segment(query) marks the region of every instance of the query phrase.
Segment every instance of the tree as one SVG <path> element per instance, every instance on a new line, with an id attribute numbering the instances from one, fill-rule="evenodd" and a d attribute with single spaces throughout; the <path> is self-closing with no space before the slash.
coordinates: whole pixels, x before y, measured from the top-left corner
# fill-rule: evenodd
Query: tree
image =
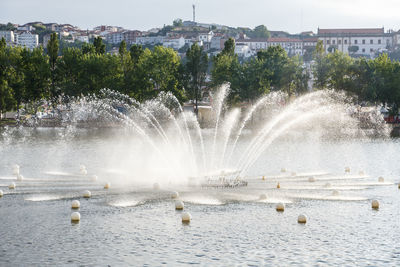
<path id="1" fill-rule="evenodd" d="M 258 25 L 260 26 L 256 26 L 252 32 L 250 33 L 250 37 L 255 38 L 270 38 L 270 33 L 267 28 L 267 27 L 263 25 Z"/>
<path id="2" fill-rule="evenodd" d="M 96 37 L 94 40 L 94 44 L 95 50 L 97 54 L 104 54 L 105 52 L 105 47 L 106 47 L 101 37 Z"/>
<path id="3" fill-rule="evenodd" d="M 316 48 L 314 51 L 313 56 L 315 63 L 313 66 L 313 70 L 314 82 L 315 86 L 320 89 L 324 89 L 327 86 L 329 78 L 330 67 L 327 59 L 325 55 L 325 50 L 323 46 L 323 44 L 321 40 L 320 39 L 317 43 Z"/>
<path id="4" fill-rule="evenodd" d="M 221 52 L 219 55 L 221 54 L 222 55 L 234 56 L 235 54 L 235 40 L 232 38 L 230 38 L 226 41 L 225 41 L 223 50 Z"/>
<path id="5" fill-rule="evenodd" d="M 183 26 L 182 19 L 178 18 L 173 21 L 173 26 L 175 27 L 179 27 Z"/>
<path id="6" fill-rule="evenodd" d="M 140 56 L 142 55 L 144 50 L 143 49 L 141 45 L 137 45 L 135 44 L 130 47 L 130 54 L 133 64 L 136 65 L 138 64 Z"/>
<path id="7" fill-rule="evenodd" d="M 57 33 L 52 33 L 49 41 L 47 44 L 47 52 L 49 57 L 49 61 L 51 74 L 51 82 L 50 95 L 52 98 L 56 97 L 57 93 L 56 91 L 55 80 L 56 64 L 58 56 L 59 46 Z"/>
<path id="8" fill-rule="evenodd" d="M 197 43 L 195 43 L 186 51 L 186 62 L 185 66 L 186 72 L 189 77 L 189 84 L 188 88 L 186 88 L 190 98 L 195 100 L 195 108 L 196 116 L 198 113 L 198 100 L 201 95 L 201 89 L 205 81 L 207 72 L 208 64 L 208 58 L 207 54 L 203 51 L 203 47 L 199 47 Z"/>
<path id="9" fill-rule="evenodd" d="M 286 80 L 284 78 L 286 74 L 286 66 L 289 62 L 289 58 L 285 50 L 280 46 L 269 46 L 266 50 L 262 50 L 257 53 L 257 59 L 263 62 L 263 67 L 269 70 L 271 77 L 270 75 L 271 86 L 273 90 L 279 90 L 284 88 L 286 84 L 285 83 Z"/>
<path id="10" fill-rule="evenodd" d="M 357 46 L 349 46 L 348 49 L 349 53 L 353 55 L 359 50 L 359 47 Z"/>

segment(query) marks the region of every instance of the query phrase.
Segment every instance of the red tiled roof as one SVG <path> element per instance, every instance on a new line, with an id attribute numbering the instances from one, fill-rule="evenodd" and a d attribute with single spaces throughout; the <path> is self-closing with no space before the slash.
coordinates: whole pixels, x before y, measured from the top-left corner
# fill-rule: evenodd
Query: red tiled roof
<path id="1" fill-rule="evenodd" d="M 291 38 L 270 38 L 269 37 L 268 42 L 303 42 L 299 39 Z"/>
<path id="2" fill-rule="evenodd" d="M 268 39 L 264 38 L 256 38 L 252 39 L 237 39 L 236 42 L 268 42 Z"/>
<path id="3" fill-rule="evenodd" d="M 309 38 L 305 38 L 304 37 L 303 42 L 317 42 L 318 41 L 318 37 L 311 37 Z"/>
<path id="4" fill-rule="evenodd" d="M 357 29 L 318 29 L 318 34 L 383 34 L 384 32 L 384 28 L 361 28 Z"/>

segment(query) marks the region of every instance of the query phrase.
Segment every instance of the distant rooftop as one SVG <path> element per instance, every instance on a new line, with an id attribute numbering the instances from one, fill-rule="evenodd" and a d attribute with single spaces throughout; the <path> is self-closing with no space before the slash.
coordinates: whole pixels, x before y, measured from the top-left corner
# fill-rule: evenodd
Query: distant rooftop
<path id="1" fill-rule="evenodd" d="M 384 28 L 358 28 L 354 29 L 318 29 L 318 35 L 331 34 L 384 34 Z"/>

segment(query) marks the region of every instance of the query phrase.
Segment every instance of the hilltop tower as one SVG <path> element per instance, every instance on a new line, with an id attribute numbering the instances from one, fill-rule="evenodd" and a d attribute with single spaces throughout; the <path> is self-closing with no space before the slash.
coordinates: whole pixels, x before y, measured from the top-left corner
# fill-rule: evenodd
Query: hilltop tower
<path id="1" fill-rule="evenodd" d="M 193 22 L 195 22 L 195 5 L 194 4 L 192 5 L 193 9 Z"/>

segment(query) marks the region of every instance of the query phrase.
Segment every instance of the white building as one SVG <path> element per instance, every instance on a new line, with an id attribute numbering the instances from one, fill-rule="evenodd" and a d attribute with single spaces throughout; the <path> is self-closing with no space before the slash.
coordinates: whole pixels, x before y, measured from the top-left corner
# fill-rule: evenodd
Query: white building
<path id="1" fill-rule="evenodd" d="M 209 31 L 211 32 L 204 33 L 200 33 L 198 36 L 198 40 L 204 42 L 211 42 L 211 40 L 214 35 L 213 31 Z"/>
<path id="2" fill-rule="evenodd" d="M 180 36 L 182 37 L 175 37 L 165 38 L 163 42 L 163 46 L 165 47 L 169 47 L 174 49 L 177 50 L 181 48 L 185 45 L 185 41 L 184 37 Z"/>
<path id="3" fill-rule="evenodd" d="M 15 41 L 14 32 L 12 31 L 0 31 L 0 39 L 4 38 L 7 44 L 10 45 L 14 43 Z"/>
<path id="4" fill-rule="evenodd" d="M 293 38 L 278 37 L 276 38 L 269 38 L 268 41 L 268 46 L 275 46 L 279 45 L 280 46 L 286 51 L 289 56 L 296 55 L 303 55 L 303 42 L 302 40 Z"/>
<path id="5" fill-rule="evenodd" d="M 252 56 L 255 55 L 255 51 L 250 49 L 250 47 L 248 45 L 244 44 L 236 44 L 235 47 L 235 54 L 236 54 L 240 57 L 247 58 Z"/>
<path id="6" fill-rule="evenodd" d="M 389 49 L 393 46 L 393 35 L 384 32 L 384 28 L 366 28 L 364 29 L 318 29 L 318 39 L 322 41 L 326 52 L 332 52 L 336 49 L 344 53 L 354 55 L 358 55 L 370 57 L 374 57 L 377 52 L 387 51 Z M 349 52 L 349 46 L 351 51 L 353 48 L 353 51 Z"/>
<path id="7" fill-rule="evenodd" d="M 108 43 L 115 44 L 121 43 L 124 39 L 124 37 L 123 32 L 111 32 L 113 33 L 108 33 L 106 36 L 106 40 Z"/>
<path id="8" fill-rule="evenodd" d="M 280 38 L 273 38 L 265 39 L 267 38 L 253 39 L 240 39 L 236 40 L 236 45 L 246 45 L 252 50 L 255 55 L 254 51 L 264 50 L 271 46 L 276 46 L 280 45 L 288 54 L 289 55 L 303 55 L 303 41 L 299 39 L 287 38 L 283 38 L 278 37 Z"/>
<path id="9" fill-rule="evenodd" d="M 136 40 L 136 44 L 144 45 L 148 44 L 150 45 L 163 44 L 165 37 L 163 36 L 144 36 L 140 37 L 137 37 Z"/>
<path id="10" fill-rule="evenodd" d="M 235 41 L 236 45 L 246 45 L 252 50 L 259 51 L 257 50 L 267 49 L 268 45 L 268 39 L 264 38 L 259 38 L 261 39 L 238 39 Z"/>
<path id="11" fill-rule="evenodd" d="M 16 35 L 16 42 L 18 46 L 25 47 L 29 49 L 32 49 L 38 47 L 39 39 L 37 34 L 33 34 L 29 32 L 25 32 L 18 35 Z"/>
<path id="12" fill-rule="evenodd" d="M 75 37 L 75 40 L 77 40 L 81 42 L 88 43 L 89 43 L 89 36 L 85 35 L 79 35 Z"/>

